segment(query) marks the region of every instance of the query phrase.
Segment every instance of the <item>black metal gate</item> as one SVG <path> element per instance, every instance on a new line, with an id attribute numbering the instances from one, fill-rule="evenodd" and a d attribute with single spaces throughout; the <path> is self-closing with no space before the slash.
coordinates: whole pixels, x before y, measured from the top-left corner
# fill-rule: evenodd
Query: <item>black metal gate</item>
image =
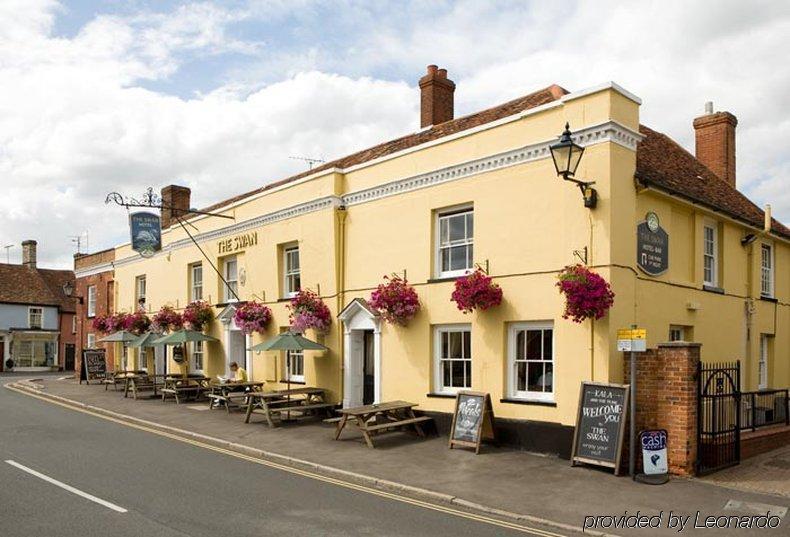
<path id="1" fill-rule="evenodd" d="M 698 436 L 697 473 L 701 475 L 708 474 L 727 467 L 739 464 L 740 458 L 740 361 L 729 363 L 715 363 L 699 364 L 698 371 L 699 388 L 698 399 Z"/>

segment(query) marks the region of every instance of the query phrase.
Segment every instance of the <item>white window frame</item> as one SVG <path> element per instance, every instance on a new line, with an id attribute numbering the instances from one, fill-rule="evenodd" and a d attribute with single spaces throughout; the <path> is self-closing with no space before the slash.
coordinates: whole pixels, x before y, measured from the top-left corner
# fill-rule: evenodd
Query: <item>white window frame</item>
<path id="1" fill-rule="evenodd" d="M 203 267 L 201 261 L 190 265 L 189 271 L 190 271 L 189 277 L 190 285 L 190 297 L 191 301 L 203 300 Z"/>
<path id="2" fill-rule="evenodd" d="M 461 241 L 449 242 L 443 246 L 441 228 L 444 220 L 454 216 L 472 214 L 472 227 L 474 228 L 474 207 L 470 204 L 441 209 L 436 211 L 435 222 L 435 272 L 438 278 L 448 278 L 461 276 L 472 270 L 474 266 L 474 229 L 471 236 Z M 462 269 L 450 270 L 442 271 L 442 250 L 446 248 L 457 247 L 459 246 L 466 246 L 472 249 L 472 259 L 468 262 L 468 266 Z"/>
<path id="3" fill-rule="evenodd" d="M 718 287 L 719 249 L 719 233 L 718 224 L 712 221 L 703 223 L 703 264 L 702 268 L 703 272 L 703 284 L 712 287 Z M 711 245 L 713 251 L 709 253 L 707 249 L 708 244 L 707 235 L 707 230 L 712 230 L 712 238 Z M 711 258 L 711 277 L 707 278 L 705 274 L 706 270 L 706 260 Z"/>
<path id="4" fill-rule="evenodd" d="M 294 243 L 283 247 L 283 286 L 284 298 L 290 298 L 296 295 L 301 288 L 301 258 L 298 244 Z M 294 252 L 296 255 L 297 265 L 296 269 L 292 268 L 290 261 Z M 292 282 L 298 278 L 299 285 L 292 286 Z"/>
<path id="5" fill-rule="evenodd" d="M 97 290 L 95 285 L 87 286 L 87 317 L 91 318 L 96 316 L 97 294 Z"/>
<path id="6" fill-rule="evenodd" d="M 42 307 L 32 306 L 28 306 L 28 327 L 31 329 L 43 329 L 44 325 L 44 311 Z M 33 320 L 34 313 L 38 318 L 38 324 L 39 325 L 35 326 Z"/>
<path id="7" fill-rule="evenodd" d="M 141 306 L 141 299 L 143 305 L 145 302 L 147 291 L 147 280 L 146 275 L 139 275 L 135 277 L 135 303 L 138 308 Z"/>
<path id="8" fill-rule="evenodd" d="M 148 362 L 147 347 L 140 347 L 138 350 L 138 369 L 148 372 Z"/>
<path id="9" fill-rule="evenodd" d="M 286 351 L 286 380 L 293 382 L 305 382 L 304 365 L 304 351 Z M 295 372 L 294 363 L 301 363 L 301 372 L 297 371 Z"/>
<path id="10" fill-rule="evenodd" d="M 760 334 L 758 364 L 758 390 L 764 390 L 768 388 L 768 371 L 769 349 L 769 335 L 765 334 Z"/>
<path id="11" fill-rule="evenodd" d="M 442 394 L 455 394 L 459 391 L 464 390 L 468 390 L 472 388 L 471 378 L 473 377 L 473 370 L 474 358 L 473 349 L 470 349 L 468 360 L 470 363 L 470 378 L 467 386 L 461 387 L 444 386 L 443 368 L 442 366 L 444 361 L 458 360 L 460 359 L 446 359 L 442 357 L 442 336 L 444 333 L 461 332 L 470 332 L 470 347 L 471 346 L 472 324 L 462 323 L 464 324 L 446 324 L 434 326 L 434 341 L 433 364 L 434 373 L 433 378 L 433 393 Z M 467 360 L 467 358 L 461 358 L 460 360 Z M 462 355 L 465 354 L 462 347 Z"/>
<path id="12" fill-rule="evenodd" d="M 761 256 L 760 260 L 761 264 L 761 297 L 772 298 L 774 297 L 774 276 L 775 272 L 774 267 L 774 250 L 771 244 L 763 243 L 761 245 Z"/>
<path id="13" fill-rule="evenodd" d="M 88 349 L 94 349 L 96 344 L 96 337 L 94 333 L 88 333 L 86 337 L 86 345 Z"/>
<path id="14" fill-rule="evenodd" d="M 190 365 L 191 372 L 196 373 L 203 373 L 205 369 L 205 345 L 203 341 L 194 341 L 192 345 L 190 360 L 191 360 Z M 200 362 L 198 365 L 198 358 Z"/>
<path id="15" fill-rule="evenodd" d="M 236 302 L 237 298 L 230 291 L 231 287 L 238 295 L 238 286 L 239 264 L 237 256 L 229 256 L 223 259 L 223 276 L 225 280 L 223 283 L 223 296 L 224 302 Z M 228 269 L 231 262 L 235 263 L 235 278 L 230 278 Z"/>
<path id="16" fill-rule="evenodd" d="M 508 328 L 508 357 L 507 380 L 508 398 L 528 401 L 549 402 L 554 402 L 557 391 L 556 356 L 556 330 L 552 321 L 512 322 Z M 518 379 L 516 368 L 519 362 L 532 363 L 538 360 L 516 360 L 517 333 L 529 330 L 552 330 L 552 351 L 551 360 L 541 360 L 542 363 L 552 363 L 552 391 L 537 392 L 526 390 L 519 390 L 517 385 Z M 541 346 L 544 340 L 541 336 Z M 527 378 L 529 373 L 527 369 Z"/>

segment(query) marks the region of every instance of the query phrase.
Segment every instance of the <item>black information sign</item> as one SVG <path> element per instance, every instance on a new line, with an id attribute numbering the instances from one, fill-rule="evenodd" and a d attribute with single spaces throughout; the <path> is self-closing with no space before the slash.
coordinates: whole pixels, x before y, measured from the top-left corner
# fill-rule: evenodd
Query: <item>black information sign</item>
<path id="1" fill-rule="evenodd" d="M 129 218 L 130 222 L 131 246 L 133 250 L 138 252 L 144 257 L 151 257 L 155 253 L 161 249 L 161 233 L 160 218 L 158 214 L 147 212 L 138 212 L 130 214 Z"/>
<path id="2" fill-rule="evenodd" d="M 103 378 L 106 376 L 106 366 L 105 349 L 89 349 L 83 351 L 82 359 L 80 383 L 84 380 L 89 384 L 91 379 L 92 380 Z"/>
<path id="3" fill-rule="evenodd" d="M 618 475 L 625 427 L 625 419 L 630 390 L 629 385 L 582 382 L 577 420 L 575 429 L 572 459 L 572 464 L 578 462 L 613 467 Z"/>
<path id="4" fill-rule="evenodd" d="M 493 409 L 489 393 L 464 391 L 457 394 L 455 410 L 450 435 L 449 447 L 451 448 L 455 445 L 474 447 L 477 454 L 479 451 L 480 444 L 483 439 L 494 440 L 493 419 Z"/>
<path id="5" fill-rule="evenodd" d="M 641 270 L 652 276 L 657 276 L 667 271 L 669 266 L 669 240 L 667 232 L 659 225 L 657 219 L 641 222 L 637 227 L 637 263 Z"/>

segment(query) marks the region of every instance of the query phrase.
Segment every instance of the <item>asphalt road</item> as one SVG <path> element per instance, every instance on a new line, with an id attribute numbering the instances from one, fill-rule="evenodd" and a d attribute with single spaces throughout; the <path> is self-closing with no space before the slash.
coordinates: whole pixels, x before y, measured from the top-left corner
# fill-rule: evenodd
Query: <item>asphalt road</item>
<path id="1" fill-rule="evenodd" d="M 526 535 L 523 532 L 371 494 L 262 465 L 125 426 L 0 388 L 0 533 L 3 537 L 178 536 L 265 536 L 288 535 L 321 536 L 468 536 L 472 537 Z M 21 469 L 20 465 L 74 489 L 68 490 Z M 79 493 L 88 494 L 127 512 L 121 512 L 88 499 Z M 12 379 L 0 376 L 0 385 Z"/>

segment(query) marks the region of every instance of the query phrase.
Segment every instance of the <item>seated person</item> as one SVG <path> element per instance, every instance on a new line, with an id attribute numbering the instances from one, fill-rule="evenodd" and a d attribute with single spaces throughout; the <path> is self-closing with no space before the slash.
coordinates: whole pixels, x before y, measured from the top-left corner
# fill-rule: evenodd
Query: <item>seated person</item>
<path id="1" fill-rule="evenodd" d="M 232 381 L 237 382 L 248 382 L 248 375 L 245 369 L 240 367 L 234 360 L 229 366 L 230 371 L 232 375 Z"/>

